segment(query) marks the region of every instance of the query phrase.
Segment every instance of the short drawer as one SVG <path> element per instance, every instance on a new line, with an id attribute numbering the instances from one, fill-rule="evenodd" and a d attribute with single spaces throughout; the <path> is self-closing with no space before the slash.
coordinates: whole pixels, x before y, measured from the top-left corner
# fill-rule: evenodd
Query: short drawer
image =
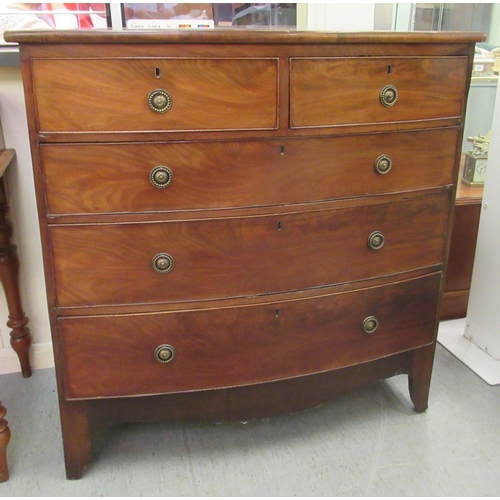
<path id="1" fill-rule="evenodd" d="M 458 132 L 456 128 L 327 138 L 256 141 L 154 143 L 150 144 L 82 144 L 44 145 L 40 149 L 46 192 L 47 214 L 85 214 L 187 210 L 285 204 L 422 189 L 453 183 L 454 156 Z"/>
<path id="2" fill-rule="evenodd" d="M 422 278 L 345 293 L 325 293 L 317 298 L 283 301 L 258 305 L 153 314 L 63 318 L 58 321 L 64 362 L 64 383 L 66 395 L 69 399 L 152 394 L 229 387 L 277 380 L 354 365 L 428 344 L 434 339 L 441 274 L 437 273 Z"/>
<path id="3" fill-rule="evenodd" d="M 448 220 L 449 194 L 445 194 L 408 199 L 403 201 L 332 210 L 318 209 L 295 213 L 216 219 L 139 223 L 63 225 L 53 225 L 50 230 L 56 284 L 57 302 L 60 307 L 165 302 L 233 297 L 297 290 L 386 275 L 392 273 L 438 265 L 442 262 Z"/>
<path id="4" fill-rule="evenodd" d="M 460 117 L 463 111 L 467 62 L 467 57 L 340 57 L 336 58 L 292 58 L 291 63 L 291 115 L 290 122 L 292 128 L 333 126 L 392 122 Z"/>
<path id="5" fill-rule="evenodd" d="M 223 130 L 248 129 L 273 129 L 277 127 L 277 88 L 278 60 L 273 58 L 164 58 L 83 59 L 33 59 L 32 65 L 38 129 L 43 132 L 79 132 Z"/>

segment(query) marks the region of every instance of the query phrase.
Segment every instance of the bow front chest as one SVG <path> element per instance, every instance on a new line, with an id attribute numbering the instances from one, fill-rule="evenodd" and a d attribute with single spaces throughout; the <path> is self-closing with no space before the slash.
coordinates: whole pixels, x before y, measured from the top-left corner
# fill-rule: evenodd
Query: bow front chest
<path id="1" fill-rule="evenodd" d="M 426 410 L 447 256 L 467 94 L 475 42 L 483 40 L 479 34 L 262 32 L 216 30 L 208 32 L 10 32 L 5 38 L 20 43 L 56 367 L 67 477 L 80 477 L 89 457 L 91 434 L 97 426 L 126 421 L 175 420 L 247 420 L 296 411 L 400 373 L 408 374 L 411 399 L 417 411 Z"/>

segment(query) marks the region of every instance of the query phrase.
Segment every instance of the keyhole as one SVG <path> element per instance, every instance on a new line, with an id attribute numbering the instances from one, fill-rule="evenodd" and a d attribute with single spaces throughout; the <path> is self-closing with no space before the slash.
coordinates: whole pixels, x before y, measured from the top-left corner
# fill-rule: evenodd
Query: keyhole
<path id="1" fill-rule="evenodd" d="M 392 67 L 393 66 L 389 65 L 387 67 L 387 74 L 390 75 L 392 71 Z"/>
<path id="2" fill-rule="evenodd" d="M 278 222 L 277 223 L 277 229 L 279 232 L 282 228 L 282 222 L 280 221 Z"/>
<path id="3" fill-rule="evenodd" d="M 160 78 L 161 76 L 161 69 L 158 67 L 156 67 L 155 70 L 155 78 Z"/>
<path id="4" fill-rule="evenodd" d="M 280 310 L 278 309 L 276 309 L 275 313 L 277 319 L 279 316 Z"/>
<path id="5" fill-rule="evenodd" d="M 281 146 L 280 153 L 282 155 L 286 154 L 285 153 L 285 146 Z"/>

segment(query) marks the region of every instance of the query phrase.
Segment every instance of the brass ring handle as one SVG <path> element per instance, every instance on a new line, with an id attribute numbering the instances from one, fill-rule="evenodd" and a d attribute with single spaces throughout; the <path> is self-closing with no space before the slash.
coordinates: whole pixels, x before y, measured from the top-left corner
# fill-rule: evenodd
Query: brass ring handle
<path id="1" fill-rule="evenodd" d="M 152 262 L 153 268 L 156 272 L 164 274 L 169 272 L 173 270 L 174 264 L 174 260 L 172 256 L 168 254 L 164 253 L 160 253 L 153 257 Z"/>
<path id="2" fill-rule="evenodd" d="M 168 167 L 160 165 L 152 169 L 150 175 L 150 180 L 153 186 L 160 188 L 164 188 L 171 184 L 173 180 L 173 175 L 172 171 Z"/>
<path id="3" fill-rule="evenodd" d="M 390 107 L 394 105 L 398 98 L 398 92 L 396 88 L 392 85 L 387 85 L 381 90 L 380 95 L 380 101 L 382 105 L 386 107 Z"/>
<path id="4" fill-rule="evenodd" d="M 391 158 L 387 155 L 383 154 L 383 155 L 378 156 L 374 163 L 374 168 L 377 173 L 382 175 L 386 174 L 391 170 L 392 166 L 392 162 Z"/>
<path id="5" fill-rule="evenodd" d="M 148 99 L 148 104 L 151 110 L 157 113 L 165 113 L 171 108 L 172 104 L 172 99 L 169 93 L 162 89 L 156 89 L 149 94 Z"/>
<path id="6" fill-rule="evenodd" d="M 155 349 L 154 353 L 154 357 L 157 362 L 164 364 L 171 362 L 174 358 L 176 354 L 174 347 L 168 344 L 162 344 Z"/>
<path id="7" fill-rule="evenodd" d="M 368 240 L 368 247 L 373 250 L 378 250 L 382 248 L 385 242 L 385 238 L 382 232 L 378 231 L 374 231 L 369 235 Z"/>
<path id="8" fill-rule="evenodd" d="M 362 329 L 364 333 L 370 334 L 375 332 L 378 327 L 379 321 L 378 323 L 378 319 L 374 316 L 370 316 L 366 318 L 365 318 L 363 322 L 362 323 Z"/>

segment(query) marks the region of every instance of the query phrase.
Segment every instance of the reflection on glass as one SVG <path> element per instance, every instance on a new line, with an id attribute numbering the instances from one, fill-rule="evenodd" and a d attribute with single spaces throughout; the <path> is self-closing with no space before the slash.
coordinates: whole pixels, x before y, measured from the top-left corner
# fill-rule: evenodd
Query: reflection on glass
<path id="1" fill-rule="evenodd" d="M 194 19 L 203 20 L 209 20 L 213 19 L 213 11 L 211 3 L 125 3 L 124 8 L 125 22 L 132 19 L 137 20 L 166 20 L 170 19 L 183 20 L 190 20 Z"/>
<path id="2" fill-rule="evenodd" d="M 202 4 L 196 3 L 124 3 L 123 8 L 125 27 L 142 27 L 147 28 L 154 27 L 161 28 L 176 27 L 181 21 L 202 20 L 212 20 L 215 26 L 296 26 L 296 3 L 206 3 Z M 166 20 L 173 21 L 166 24 Z"/>
<path id="3" fill-rule="evenodd" d="M 488 32 L 491 19 L 492 9 L 492 4 L 474 3 L 415 3 L 414 8 L 413 30 L 418 30 L 433 31 L 469 31 Z"/>
<path id="4" fill-rule="evenodd" d="M 286 3 L 270 3 L 264 4 L 250 3 L 248 4 L 231 4 L 233 7 L 231 25 L 259 26 L 296 26 L 296 4 Z"/>
<path id="5" fill-rule="evenodd" d="M 3 37 L 3 33 L 8 30 L 31 29 L 49 29 L 53 28 L 62 29 L 80 29 L 103 28 L 108 26 L 105 3 L 2 3 L 0 6 L 0 23 L 1 43 L 5 43 Z"/>
<path id="6" fill-rule="evenodd" d="M 163 29 L 200 28 L 205 29 L 214 27 L 213 16 L 213 8 L 211 3 L 123 3 L 124 26 L 128 28 L 143 29 Z"/>

